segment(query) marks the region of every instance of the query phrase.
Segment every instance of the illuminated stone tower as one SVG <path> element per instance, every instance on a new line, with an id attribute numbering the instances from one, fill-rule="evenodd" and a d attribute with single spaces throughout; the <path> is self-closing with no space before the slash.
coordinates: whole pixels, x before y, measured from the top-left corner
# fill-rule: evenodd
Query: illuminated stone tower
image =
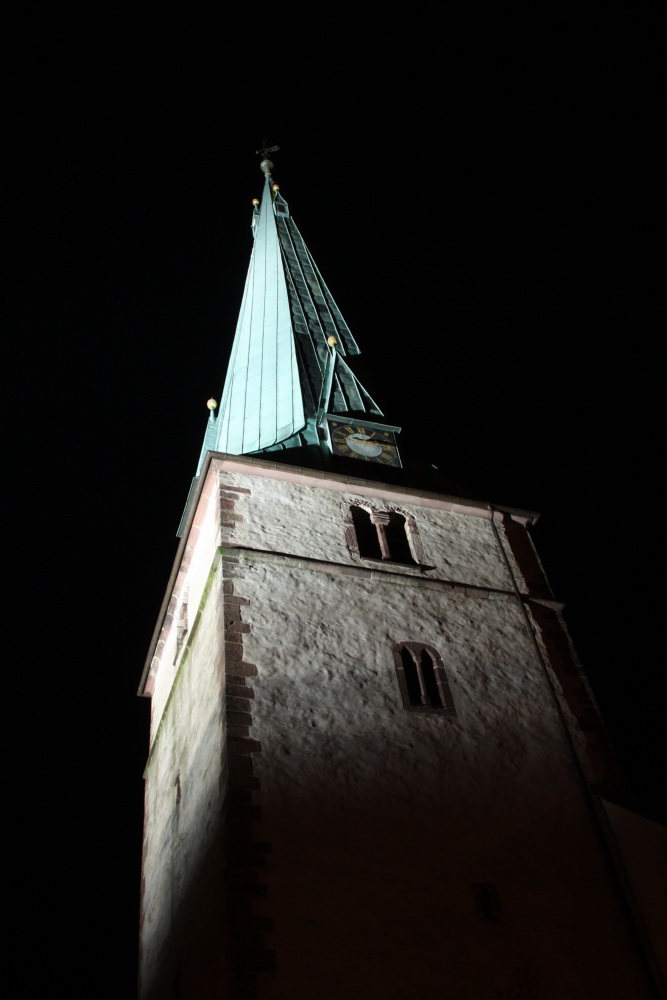
<path id="1" fill-rule="evenodd" d="M 359 351 L 271 176 L 273 164 L 263 159 L 264 192 L 253 213 L 254 247 L 218 418 L 213 400 L 204 446 L 183 519 L 181 542 L 140 688 L 152 702 L 146 797 L 142 892 L 140 996 L 144 1000 L 344 1000 L 429 1000 L 477 998 L 581 1000 L 653 997 L 624 897 L 612 867 L 595 789 L 610 779 L 609 759 L 598 715 L 528 534 L 534 514 L 425 490 L 403 474 L 394 428 L 359 383 L 347 359 Z"/>

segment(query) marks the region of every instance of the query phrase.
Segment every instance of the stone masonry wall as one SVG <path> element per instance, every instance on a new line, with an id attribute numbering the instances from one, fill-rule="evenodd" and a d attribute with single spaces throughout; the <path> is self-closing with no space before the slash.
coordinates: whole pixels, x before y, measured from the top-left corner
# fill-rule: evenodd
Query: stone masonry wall
<path id="1" fill-rule="evenodd" d="M 545 676 L 488 518 L 400 500 L 304 483 L 232 471 L 213 463 L 195 545 L 188 543 L 154 669 L 161 711 L 154 713 L 153 745 L 147 771 L 142 999 L 339 1000 L 438 1000 L 445 996 L 522 1000 L 641 999 L 649 995 L 598 848 Z M 497 524 L 519 591 L 529 595 L 539 648 L 553 660 L 551 677 L 580 752 L 586 741 L 571 709 L 583 689 L 557 625 L 559 612 L 540 573 L 526 561 L 520 526 Z M 421 565 L 361 559 L 349 539 L 349 505 L 356 502 L 406 514 L 419 534 Z M 404 642 L 428 645 L 441 656 L 456 715 L 407 712 L 402 702 L 393 649 Z M 187 630 L 178 609 L 187 603 Z"/>
<path id="2" fill-rule="evenodd" d="M 531 996 L 542 998 L 641 997 L 648 994 L 596 842 L 541 668 L 486 520 L 443 511 L 414 512 L 429 561 L 451 586 L 413 567 L 368 566 L 352 557 L 341 537 L 341 497 L 248 477 L 235 508 L 245 519 L 235 525 L 228 571 L 241 606 L 243 659 L 252 671 L 253 700 L 248 749 L 255 785 L 247 802 L 256 806 L 249 836 L 268 848 L 258 872 L 260 888 L 248 909 L 263 926 L 261 945 L 266 964 L 255 963 L 252 995 L 264 1000 L 338 999 L 345 994 L 380 1000 L 435 1000 L 445 995 L 466 997 Z M 404 711 L 391 649 L 402 641 L 423 642 L 440 651 L 454 700 L 456 718 Z M 479 910 L 485 893 L 494 901 L 492 916 Z"/>
<path id="3" fill-rule="evenodd" d="M 234 588 L 246 597 L 244 652 L 255 664 L 253 734 L 262 747 L 254 759 L 262 814 L 254 835 L 273 845 L 263 876 L 268 892 L 256 911 L 274 922 L 266 942 L 276 954 L 276 972 L 262 979 L 260 998 L 340 997 L 352 989 L 367 998 L 440 997 L 444 978 L 457 996 L 484 997 L 515 987 L 523 962 L 542 983 L 538 997 L 547 997 L 642 996 L 642 984 L 549 700 L 515 605 L 385 583 L 381 580 L 308 571 L 302 565 L 270 562 L 242 555 Z M 455 719 L 406 712 L 402 707 L 391 650 L 395 641 L 423 641 L 441 651 L 457 712 Z M 473 886 L 496 886 L 503 915 L 498 922 L 481 919 L 475 908 Z"/>
<path id="4" fill-rule="evenodd" d="M 144 1000 L 163 1000 L 180 997 L 218 998 L 220 989 L 231 979 L 225 936 L 226 918 L 223 890 L 226 858 L 224 835 L 224 805 L 226 798 L 226 738 L 220 634 L 222 630 L 222 592 L 219 560 L 202 600 L 200 614 L 193 626 L 153 741 L 146 771 L 144 850 L 141 923 L 140 996 Z"/>
<path id="5" fill-rule="evenodd" d="M 361 561 L 350 553 L 345 532 L 345 519 L 350 503 L 369 504 L 379 510 L 402 509 L 416 518 L 423 549 L 424 567 L 403 566 L 402 572 L 411 575 L 442 578 L 450 581 L 502 590 L 511 590 L 511 583 L 504 564 L 495 548 L 487 516 L 468 516 L 443 509 L 418 507 L 406 497 L 393 500 L 378 497 L 372 501 L 351 491 L 342 493 L 258 476 L 251 476 L 252 494 L 240 494 L 235 507 L 235 515 L 243 518 L 234 531 L 234 544 L 262 551 L 270 551 L 332 562 L 354 564 Z M 224 473 L 224 482 L 228 485 L 239 485 L 248 478 L 235 473 Z M 514 571 L 524 590 L 522 572 L 509 547 L 508 554 Z"/>

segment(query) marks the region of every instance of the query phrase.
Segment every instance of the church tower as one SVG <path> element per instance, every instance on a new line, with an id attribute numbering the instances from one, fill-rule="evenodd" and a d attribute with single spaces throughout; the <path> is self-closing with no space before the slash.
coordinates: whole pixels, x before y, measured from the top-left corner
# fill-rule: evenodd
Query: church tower
<path id="1" fill-rule="evenodd" d="M 151 699 L 150 749 L 146 769 L 140 964 L 140 1000 L 407 1000 L 648 998 L 654 996 L 627 899 L 616 875 L 596 792 L 614 777 L 601 722 L 528 533 L 536 514 L 427 490 L 407 478 L 400 464 L 398 434 L 354 374 L 355 341 L 276 186 L 265 150 L 263 196 L 253 209 L 254 246 L 220 407 L 212 399 L 204 444 L 182 521 L 180 544 L 139 691 Z"/>

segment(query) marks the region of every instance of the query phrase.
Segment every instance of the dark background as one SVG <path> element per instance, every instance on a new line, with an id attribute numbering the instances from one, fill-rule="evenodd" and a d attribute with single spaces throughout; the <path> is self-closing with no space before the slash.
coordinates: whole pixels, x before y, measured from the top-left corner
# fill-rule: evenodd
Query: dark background
<path id="1" fill-rule="evenodd" d="M 650 182 L 658 135 L 652 108 L 659 72 L 652 25 L 613 5 L 589 23 L 548 12 L 533 20 L 508 12 L 491 22 L 480 7 L 464 21 L 369 10 L 363 23 L 327 8 L 292 18 L 248 9 L 232 25 L 183 19 L 143 26 L 59 21 L 17 32 L 4 98 L 10 121 L 6 282 L 8 549 L 5 601 L 9 683 L 6 700 L 8 869 L 15 939 L 8 973 L 12 996 L 132 997 L 135 989 L 143 770 L 147 750 L 148 705 L 134 696 L 175 551 L 174 536 L 201 447 L 209 395 L 220 396 L 251 247 L 251 199 L 262 194 L 256 148 L 279 142 L 274 178 L 362 350 L 353 368 L 391 421 L 403 426 L 402 450 L 433 462 L 454 485 L 467 484 L 490 499 L 544 512 L 534 534 L 629 780 L 626 800 L 654 819 L 665 818 L 661 663 L 654 651 L 663 630 L 653 567 L 662 519 L 654 485 L 658 474 L 654 369 L 657 365 L 655 186 Z"/>

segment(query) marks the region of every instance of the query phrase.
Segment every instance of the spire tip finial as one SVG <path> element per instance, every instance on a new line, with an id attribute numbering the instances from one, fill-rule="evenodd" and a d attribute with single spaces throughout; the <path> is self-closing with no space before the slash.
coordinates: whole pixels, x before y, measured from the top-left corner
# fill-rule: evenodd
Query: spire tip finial
<path id="1" fill-rule="evenodd" d="M 214 411 L 217 407 L 218 403 L 217 402 L 214 398 L 209 398 L 207 402 L 207 407 L 210 411 Z"/>
<path id="2" fill-rule="evenodd" d="M 260 164 L 260 168 L 265 175 L 265 176 L 269 177 L 274 166 L 273 162 L 268 158 L 268 154 L 279 150 L 281 148 L 277 145 L 269 147 L 265 145 L 263 148 L 256 150 L 256 154 L 261 156 L 262 160 Z M 264 141 L 266 144 L 266 139 Z"/>

